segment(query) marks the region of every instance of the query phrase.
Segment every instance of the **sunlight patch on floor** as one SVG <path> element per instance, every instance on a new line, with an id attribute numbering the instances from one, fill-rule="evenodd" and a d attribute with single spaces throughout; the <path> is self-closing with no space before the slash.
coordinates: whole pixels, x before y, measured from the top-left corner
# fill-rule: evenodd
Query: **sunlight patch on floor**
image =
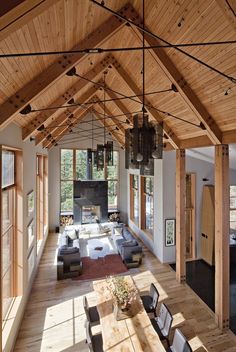
<path id="1" fill-rule="evenodd" d="M 84 327 L 85 317 L 82 301 L 82 295 L 81 297 L 75 298 L 70 299 L 63 302 L 47 308 L 46 312 L 44 325 L 42 339 L 41 347 L 40 351 L 43 352 L 48 351 L 52 349 L 59 352 L 64 351 L 69 348 L 75 346 L 78 348 L 78 343 L 80 346 L 79 351 L 88 351 L 85 342 L 86 336 Z"/>
<path id="2" fill-rule="evenodd" d="M 139 291 L 143 291 L 148 292 L 150 289 L 150 284 L 153 283 L 155 284 L 157 288 L 160 295 L 160 301 L 164 300 L 164 299 L 168 298 L 168 295 L 161 285 L 157 280 L 153 274 L 148 270 L 134 275 L 132 276 L 137 287 Z"/>
<path id="3" fill-rule="evenodd" d="M 184 315 L 183 317 L 182 313 L 179 312 L 179 313 L 174 314 L 173 316 L 173 320 L 172 327 L 179 327 L 177 326 L 185 321 Z"/>

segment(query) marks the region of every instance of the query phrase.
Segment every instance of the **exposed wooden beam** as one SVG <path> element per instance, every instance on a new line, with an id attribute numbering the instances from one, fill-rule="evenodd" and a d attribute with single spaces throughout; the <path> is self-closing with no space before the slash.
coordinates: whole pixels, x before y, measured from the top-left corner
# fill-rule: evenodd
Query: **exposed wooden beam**
<path id="1" fill-rule="evenodd" d="M 215 147 L 215 315 L 216 321 L 219 327 L 224 330 L 229 328 L 229 288 L 230 286 L 229 277 L 229 204 L 230 200 L 229 195 L 229 150 L 228 145 L 219 145 Z"/>
<path id="2" fill-rule="evenodd" d="M 175 84 L 177 88 L 179 93 L 187 105 L 196 115 L 199 120 L 203 123 L 207 130 L 210 139 L 212 140 L 213 144 L 220 144 L 222 141 L 222 135 L 221 131 L 212 117 L 188 84 L 181 73 L 178 70 L 168 56 L 164 50 L 160 48 L 156 49 L 150 49 L 154 54 L 154 58 L 171 82 Z M 129 7 L 126 12 L 126 16 L 133 19 L 136 24 L 141 25 L 142 21 L 138 13 L 133 9 L 132 11 Z M 146 43 L 150 46 L 154 46 L 160 44 L 158 40 L 152 37 L 145 34 L 145 39 Z M 141 42 L 142 37 L 142 33 L 136 28 L 132 28 L 131 32 L 135 37 L 138 35 Z M 147 31 L 149 29 L 146 27 Z"/>
<path id="3" fill-rule="evenodd" d="M 111 134 L 116 141 L 123 147 L 124 145 L 124 136 L 123 138 L 117 134 L 109 124 L 107 121 L 107 119 L 104 121 L 102 117 L 94 111 L 94 113 L 97 118 L 105 127 Z M 101 110 L 102 112 L 103 110 L 103 106 L 102 102 L 101 102 L 96 103 L 100 106 Z M 109 109 L 107 107 L 106 110 L 105 110 L 108 115 L 112 116 L 112 115 Z"/>
<path id="4" fill-rule="evenodd" d="M 137 97 L 137 98 L 141 103 L 142 101 L 142 97 L 141 99 L 142 93 L 141 91 L 136 84 L 131 78 L 131 77 L 127 75 L 125 70 L 115 58 L 111 59 L 111 63 L 115 69 L 117 73 L 123 80 L 126 84 Z M 163 125 L 163 129 L 165 133 L 166 133 L 170 140 L 170 142 L 174 147 L 175 149 L 180 147 L 179 146 L 179 141 L 177 137 L 174 133 L 168 126 L 165 122 Z M 146 104 L 146 108 L 157 122 L 161 122 L 164 120 L 163 119 L 160 115 L 155 109 L 151 107 L 151 105 L 150 101 L 146 98 L 145 102 Z"/>
<path id="5" fill-rule="evenodd" d="M 39 133 L 38 134 L 35 139 L 35 145 L 37 145 L 40 143 L 44 142 L 48 135 L 53 133 L 57 128 L 58 126 L 66 123 L 67 120 L 69 124 L 71 113 L 69 110 L 67 110 L 60 115 L 48 125 L 47 125 L 45 129 Z"/>
<path id="6" fill-rule="evenodd" d="M 76 83 L 64 92 L 63 95 L 58 97 L 49 107 L 50 108 L 63 105 L 76 95 L 77 95 L 79 91 L 85 87 L 90 84 L 87 80 L 92 80 L 102 72 L 106 67 L 106 60 L 102 60 L 84 75 L 84 79 L 75 77 Z M 41 113 L 31 120 L 22 130 L 22 136 L 23 140 L 24 140 L 34 133 L 36 129 L 54 115 L 57 110 L 49 110 Z"/>
<path id="7" fill-rule="evenodd" d="M 34 99 L 41 94 L 52 85 L 70 69 L 74 66 L 78 64 L 78 62 L 85 58 L 86 53 L 82 53 L 77 55 L 70 54 L 61 56 L 52 64 L 30 82 L 28 83 L 1 105 L 0 110 L 0 127 L 3 128 L 13 120 L 17 113 Z M 125 24 L 113 15 L 74 47 L 71 50 L 75 50 L 83 48 L 92 48 L 100 45 L 111 37 Z M 120 10 L 122 13 L 123 9 Z"/>
<path id="8" fill-rule="evenodd" d="M 231 0 L 225 1 L 227 0 L 215 0 L 215 1 L 220 8 L 223 14 L 226 19 L 230 24 L 235 31 L 236 31 L 236 4 L 235 0 L 229 1 Z"/>
<path id="9" fill-rule="evenodd" d="M 90 113 L 90 109 L 89 108 L 86 110 L 82 110 L 81 107 L 79 112 L 77 111 L 74 119 L 73 120 L 71 127 L 80 122 L 85 117 Z M 52 136 L 56 143 L 66 134 L 69 128 L 70 127 L 58 127 L 56 131 L 57 132 L 52 133 Z M 44 148 L 51 149 L 54 145 L 55 144 L 51 142 L 51 140 L 48 141 L 43 143 Z"/>
<path id="10" fill-rule="evenodd" d="M 110 116 L 112 121 L 115 123 L 122 133 L 125 133 L 125 129 L 122 124 L 119 120 L 118 118 L 114 117 L 111 115 L 110 114 L 108 108 L 107 110 L 107 106 L 105 106 L 105 114 Z M 107 92 L 109 96 L 113 99 L 116 94 L 112 93 L 115 95 L 110 95 L 111 92 L 108 90 Z M 104 104 L 101 104 L 99 101 L 99 104 L 102 108 L 103 106 L 103 112 L 104 110 Z M 118 105 L 118 101 L 114 101 L 115 105 Z M 113 96 L 113 98 L 111 97 Z"/>
<path id="11" fill-rule="evenodd" d="M 167 55 L 163 49 L 150 49 L 154 52 L 157 62 L 165 73 L 168 78 L 175 84 L 181 97 L 188 107 L 194 112 L 197 117 L 199 121 L 203 123 L 213 144 L 218 144 L 222 142 L 222 134 L 219 128 L 210 114 L 197 96 L 188 84 L 181 73 L 177 69 Z M 149 45 L 157 45 L 157 41 L 153 38 L 146 36 L 146 40 Z"/>
<path id="12" fill-rule="evenodd" d="M 186 183 L 185 178 L 186 174 L 185 169 L 185 149 L 176 150 L 176 278 L 179 283 L 185 282 L 186 278 L 186 249 L 185 228 L 185 203 Z"/>
<path id="13" fill-rule="evenodd" d="M 124 103 L 120 100 L 115 100 L 115 103 L 121 112 L 125 114 L 125 118 L 129 119 L 132 124 L 133 122 L 133 117 L 130 112 L 126 107 Z M 111 99 L 116 99 L 119 97 L 116 94 L 108 89 L 107 92 L 107 93 Z"/>
<path id="14" fill-rule="evenodd" d="M 227 131 L 223 132 L 223 143 L 225 144 L 236 143 L 236 129 L 233 130 L 229 131 Z"/>
<path id="15" fill-rule="evenodd" d="M 48 1 L 40 0 L 24 0 L 23 2 L 6 13 L 5 15 L 1 16 L 0 27 L 0 41 L 4 40 L 8 36 L 20 28 L 28 22 L 33 20 L 37 16 L 39 16 L 42 12 L 47 10 L 51 6 L 59 0 L 46 0 Z"/>
<path id="16" fill-rule="evenodd" d="M 205 136 L 200 136 L 192 138 L 181 140 L 180 143 L 181 149 L 186 149 L 202 147 L 212 146 L 212 142 L 211 141 L 208 137 L 207 135 L 203 135 Z"/>
<path id="17" fill-rule="evenodd" d="M 89 98 L 90 100 L 92 96 L 93 97 L 97 90 L 98 89 L 96 85 L 94 85 L 88 89 L 85 93 L 80 96 L 80 99 L 83 103 L 88 102 Z M 73 113 L 73 114 L 80 110 L 80 109 L 85 110 L 79 106 L 71 106 L 71 107 L 69 110 L 70 114 Z M 61 130 L 61 127 L 57 127 L 59 128 L 55 130 L 55 133 Z M 63 120 L 62 113 L 59 117 L 60 120 Z M 66 121 L 69 117 L 70 122 L 71 120 L 68 115 L 65 118 Z M 44 139 L 46 137 L 45 134 L 43 135 Z M 47 142 L 44 142 L 43 145 L 45 148 L 45 143 Z M 39 137 L 40 139 L 43 137 Z M 57 120 L 58 119 L 54 120 L 57 121 Z"/>

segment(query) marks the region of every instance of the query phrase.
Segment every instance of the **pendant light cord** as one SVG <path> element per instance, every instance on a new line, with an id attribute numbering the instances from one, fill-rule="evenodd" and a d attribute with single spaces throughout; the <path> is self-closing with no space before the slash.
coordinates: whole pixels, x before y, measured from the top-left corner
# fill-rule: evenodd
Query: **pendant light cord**
<path id="1" fill-rule="evenodd" d="M 103 88 L 104 95 L 103 93 L 104 101 L 104 114 L 103 118 L 104 128 L 104 147 L 105 149 L 105 144 L 106 140 L 105 135 L 105 74 L 106 74 L 104 71 L 104 90 Z"/>
<path id="2" fill-rule="evenodd" d="M 143 32 L 142 34 L 143 49 L 142 53 L 143 65 L 142 71 L 143 75 L 143 104 L 142 108 L 143 112 L 143 122 L 144 124 L 144 120 L 145 104 L 145 48 L 144 50 L 145 43 L 144 32 L 145 26 L 144 22 L 145 12 L 145 0 L 143 0 Z"/>

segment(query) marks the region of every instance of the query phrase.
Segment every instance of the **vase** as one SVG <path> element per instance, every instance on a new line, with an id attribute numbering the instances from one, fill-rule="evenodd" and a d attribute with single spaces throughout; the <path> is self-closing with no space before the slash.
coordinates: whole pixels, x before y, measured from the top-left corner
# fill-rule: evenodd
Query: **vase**
<path id="1" fill-rule="evenodd" d="M 116 320 L 121 320 L 133 317 L 132 306 L 130 305 L 126 306 L 128 307 L 122 308 L 116 304 L 114 304 L 113 307 L 113 311 L 116 318 Z"/>

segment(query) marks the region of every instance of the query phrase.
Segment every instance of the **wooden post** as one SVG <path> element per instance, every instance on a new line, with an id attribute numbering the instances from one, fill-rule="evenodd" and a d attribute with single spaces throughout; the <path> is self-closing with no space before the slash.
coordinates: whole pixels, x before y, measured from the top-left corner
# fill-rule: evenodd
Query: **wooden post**
<path id="1" fill-rule="evenodd" d="M 217 145 L 215 148 L 215 316 L 216 322 L 221 329 L 225 330 L 229 328 L 229 154 L 228 145 Z"/>
<path id="2" fill-rule="evenodd" d="M 185 149 L 177 149 L 176 152 L 176 277 L 177 281 L 181 283 L 185 282 L 186 278 L 186 266 L 185 262 L 186 262 L 185 254 L 186 250 L 185 229 L 185 192 L 186 194 L 185 185 L 186 181 L 185 180 Z"/>

